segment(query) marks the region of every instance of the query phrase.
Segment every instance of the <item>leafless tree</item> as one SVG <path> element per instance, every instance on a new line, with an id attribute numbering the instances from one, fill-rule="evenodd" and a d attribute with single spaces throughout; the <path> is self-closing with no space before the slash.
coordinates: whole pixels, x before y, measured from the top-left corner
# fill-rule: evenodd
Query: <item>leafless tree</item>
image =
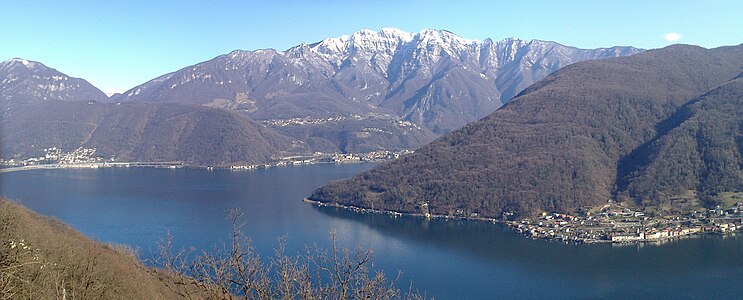
<path id="1" fill-rule="evenodd" d="M 287 237 L 280 237 L 274 256 L 263 262 L 249 239 L 242 231 L 244 214 L 239 209 L 230 209 L 226 214 L 232 226 L 232 232 L 229 244 L 214 248 L 213 252 L 203 251 L 198 255 L 192 255 L 193 250 L 173 251 L 173 237 L 169 235 L 160 242 L 158 256 L 151 260 L 157 268 L 159 278 L 171 280 L 163 280 L 172 290 L 189 299 L 201 298 L 214 299 L 333 299 L 341 300 L 352 299 L 421 299 L 425 298 L 411 288 L 404 294 L 394 284 L 399 278 L 390 281 L 382 271 L 372 271 L 370 268 L 374 252 L 357 247 L 338 246 L 337 236 L 334 230 L 330 231 L 331 249 L 324 249 L 317 246 L 307 247 L 304 255 L 291 256 L 286 253 Z"/>

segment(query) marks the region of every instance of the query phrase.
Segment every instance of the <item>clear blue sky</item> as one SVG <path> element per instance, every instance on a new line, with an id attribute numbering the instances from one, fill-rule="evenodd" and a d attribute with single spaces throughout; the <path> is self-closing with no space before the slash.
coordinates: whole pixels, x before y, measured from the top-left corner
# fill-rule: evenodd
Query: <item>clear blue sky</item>
<path id="1" fill-rule="evenodd" d="M 123 91 L 158 76 L 214 57 L 236 49 L 251 50 L 265 48 L 285 49 L 303 42 L 311 43 L 327 37 L 335 37 L 365 28 L 377 30 L 387 26 L 413 32 L 426 28 L 446 29 L 470 39 L 490 38 L 498 40 L 508 37 L 549 40 L 576 47 L 589 48 L 629 45 L 644 48 L 658 48 L 673 43 L 683 43 L 711 47 L 743 43 L 743 1 L 510 1 L 358 1 L 352 0 L 276 1 L 69 1 L 0 0 L 0 60 L 18 57 L 42 62 L 69 75 L 86 79 L 106 92 Z M 678 35 L 668 35 L 670 42 L 663 38 L 671 32 Z"/>

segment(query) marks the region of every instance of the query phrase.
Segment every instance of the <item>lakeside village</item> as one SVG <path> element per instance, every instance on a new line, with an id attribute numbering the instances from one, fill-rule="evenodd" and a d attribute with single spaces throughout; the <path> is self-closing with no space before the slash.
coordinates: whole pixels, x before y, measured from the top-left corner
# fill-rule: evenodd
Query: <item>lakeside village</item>
<path id="1" fill-rule="evenodd" d="M 665 241 L 671 239 L 705 233 L 720 234 L 728 234 L 743 231 L 743 195 L 737 195 L 714 209 L 704 210 L 700 208 L 668 214 L 646 214 L 610 200 L 607 204 L 573 214 L 551 213 L 544 212 L 538 217 L 504 222 L 510 227 L 525 236 L 537 239 L 546 239 L 577 243 L 629 243 Z M 58 147 L 45 148 L 43 156 L 19 160 L 0 160 L 0 172 L 34 169 L 119 167 L 164 167 L 168 168 L 199 167 L 185 165 L 181 162 L 119 162 L 96 155 L 96 148 L 79 148 L 67 153 Z M 274 167 L 326 163 L 378 162 L 394 159 L 414 151 L 403 150 L 401 151 L 376 151 L 362 154 L 316 153 L 311 155 L 283 157 L 269 163 L 253 165 L 237 165 L 220 168 L 234 171 L 265 169 Z M 465 219 L 495 221 L 497 220 L 479 218 L 476 213 Z M 449 218 L 445 216 L 434 216 L 426 214 L 420 216 Z M 358 209 L 365 213 L 374 210 Z M 328 204 L 314 203 L 323 206 Z M 343 207 L 351 209 L 357 209 L 353 207 Z M 215 168 L 206 166 L 211 170 Z"/>
<path id="2" fill-rule="evenodd" d="M 504 221 L 513 215 L 505 212 L 503 219 L 486 218 L 472 212 L 467 218 L 462 210 L 458 210 L 455 216 L 449 215 L 437 215 L 426 213 L 404 213 L 315 201 L 305 198 L 305 202 L 322 207 L 332 207 L 350 210 L 360 213 L 368 213 L 385 214 L 394 217 L 409 216 L 430 219 L 459 219 L 497 223 L 504 223 L 517 232 L 533 239 L 542 239 L 581 244 L 606 243 L 622 244 L 635 243 L 662 243 L 674 239 L 701 234 L 729 235 L 743 230 L 743 202 L 735 202 L 727 210 L 719 206 L 714 209 L 693 211 L 685 214 L 649 217 L 643 212 L 633 210 L 610 200 L 608 204 L 590 210 L 580 215 L 543 212 L 539 217 L 508 221 Z"/>
<path id="3" fill-rule="evenodd" d="M 539 217 L 506 222 L 510 227 L 520 233 L 532 238 L 556 240 L 574 243 L 624 243 L 657 242 L 699 234 L 732 234 L 738 231 L 743 231 L 743 202 L 732 203 L 726 208 L 718 206 L 714 209 L 704 210 L 700 209 L 681 214 L 648 216 L 643 212 L 634 210 L 610 200 L 606 205 L 575 215 L 556 213 L 542 213 Z"/>
<path id="4" fill-rule="evenodd" d="M 47 166 L 53 166 L 75 168 L 97 168 L 99 164 L 104 163 L 104 158 L 95 155 L 96 148 L 78 148 L 71 152 L 64 152 L 61 148 L 54 147 L 43 149 L 45 155 L 38 157 L 33 157 L 21 160 L 9 159 L 10 160 L 0 159 L 0 167 L 4 169 L 28 167 L 31 168 L 35 167 L 40 168 Z"/>
<path id="5" fill-rule="evenodd" d="M 195 166 L 187 165 L 182 162 L 118 162 L 113 158 L 105 159 L 96 153 L 96 148 L 79 148 L 66 153 L 62 149 L 55 147 L 43 149 L 45 155 L 19 160 L 12 159 L 6 160 L 0 158 L 0 172 L 33 169 L 80 168 L 125 167 L 158 167 L 165 168 L 202 167 L 210 170 L 219 169 L 227 169 L 235 171 L 265 169 L 274 167 L 328 163 L 380 162 L 394 159 L 413 152 L 411 150 L 389 151 L 382 150 L 365 153 L 352 153 L 346 154 L 317 152 L 311 155 L 282 157 L 264 164 L 242 165 L 235 165 L 223 167 L 203 166 Z"/>

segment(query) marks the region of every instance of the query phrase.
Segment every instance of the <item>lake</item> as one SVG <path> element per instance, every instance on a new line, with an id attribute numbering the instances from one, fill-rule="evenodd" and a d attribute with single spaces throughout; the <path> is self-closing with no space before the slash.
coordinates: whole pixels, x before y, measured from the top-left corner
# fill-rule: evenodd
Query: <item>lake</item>
<path id="1" fill-rule="evenodd" d="M 279 236 L 288 236 L 288 253 L 295 254 L 314 242 L 323 247 L 329 243 L 328 231 L 335 228 L 340 243 L 371 248 L 375 251 L 374 266 L 393 276 L 401 269 L 404 276 L 397 285 L 405 289 L 411 279 L 416 287 L 439 299 L 546 298 L 737 298 L 743 297 L 743 240 L 741 236 L 700 236 L 657 245 L 572 245 L 555 242 L 528 239 L 512 232 L 503 225 L 478 222 L 434 220 L 373 214 L 359 214 L 341 209 L 316 207 L 301 201 L 314 189 L 329 181 L 348 177 L 372 167 L 372 164 L 325 164 L 240 172 L 222 170 L 129 168 L 36 170 L 0 174 L 1 194 L 42 214 L 54 216 L 96 240 L 126 244 L 139 248 L 145 254 L 154 249 L 157 241 L 170 232 L 179 245 L 208 248 L 228 238 L 230 226 L 224 215 L 226 209 L 240 207 L 246 214 L 244 229 L 263 256 L 272 255 Z"/>

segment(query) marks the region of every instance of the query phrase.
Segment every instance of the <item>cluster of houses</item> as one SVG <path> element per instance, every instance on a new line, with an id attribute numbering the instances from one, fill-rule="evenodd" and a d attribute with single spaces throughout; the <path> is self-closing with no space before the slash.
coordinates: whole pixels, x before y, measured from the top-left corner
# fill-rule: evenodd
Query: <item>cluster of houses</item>
<path id="1" fill-rule="evenodd" d="M 78 148 L 70 152 L 65 152 L 60 148 L 54 147 L 44 149 L 44 155 L 21 160 L 0 160 L 0 166 L 9 168 L 8 170 L 20 167 L 43 167 L 43 166 L 60 168 L 79 167 L 137 166 L 172 167 L 181 167 L 182 163 L 175 165 L 171 163 L 125 163 L 127 162 L 116 163 L 111 159 L 107 161 L 101 157 L 96 155 L 96 148 Z M 283 166 L 327 163 L 371 162 L 391 160 L 414 151 L 408 150 L 394 151 L 380 150 L 364 153 L 350 153 L 346 154 L 334 153 L 325 153 L 317 152 L 311 155 L 283 157 L 272 162 L 264 164 L 240 165 L 233 165 L 228 168 L 232 170 L 252 170 L 269 168 Z M 209 169 L 214 169 L 214 167 L 209 167 Z"/>
<path id="2" fill-rule="evenodd" d="M 613 242 L 620 242 L 618 243 L 627 242 L 652 241 L 685 236 L 698 233 L 705 231 L 705 227 L 698 226 L 696 227 L 681 228 L 683 227 L 657 229 L 659 228 L 644 229 L 638 228 L 637 232 L 633 234 L 628 234 L 625 232 L 612 232 L 607 237 Z"/>
<path id="3" fill-rule="evenodd" d="M 44 155 L 20 160 L 11 159 L 7 160 L 1 160 L 0 165 L 4 167 L 17 167 L 43 165 L 53 164 L 68 165 L 78 165 L 99 163 L 103 161 L 103 158 L 95 155 L 96 151 L 96 148 L 85 148 L 81 147 L 76 149 L 71 152 L 65 152 L 60 148 L 56 147 L 44 148 Z"/>
<path id="4" fill-rule="evenodd" d="M 515 230 L 520 233 L 533 238 L 546 239 L 551 239 L 572 242 L 588 243 L 602 240 L 604 236 L 601 226 L 593 217 L 582 217 L 573 215 L 556 213 L 551 214 L 544 213 L 537 219 L 525 219 L 518 221 L 512 221 L 508 223 Z"/>
<path id="5" fill-rule="evenodd" d="M 403 155 L 413 153 L 413 150 L 404 150 L 396 151 L 381 150 L 364 153 L 349 153 L 345 154 L 337 153 L 325 153 L 317 152 L 312 155 L 306 156 L 296 156 L 284 157 L 273 162 L 265 164 L 245 165 L 234 165 L 229 168 L 232 170 L 251 170 L 262 169 L 285 166 L 324 163 L 341 163 L 364 162 L 371 162 L 384 161 L 396 159 Z"/>
<path id="6" fill-rule="evenodd" d="M 339 163 L 359 161 L 360 162 L 366 162 L 383 161 L 396 159 L 403 155 L 412 153 L 415 151 L 409 150 L 392 151 L 384 150 L 374 151 L 365 153 L 353 154 L 331 154 L 330 158 L 332 162 Z"/>
<path id="7" fill-rule="evenodd" d="M 737 203 L 727 210 L 718 207 L 705 212 L 693 212 L 682 216 L 648 217 L 642 212 L 633 210 L 611 203 L 592 213 L 588 212 L 581 216 L 556 213 L 549 214 L 545 212 L 536 218 L 513 221 L 507 223 L 517 231 L 533 238 L 549 239 L 583 243 L 609 242 L 618 243 L 645 242 L 659 241 L 702 233 L 726 234 L 743 230 L 743 203 Z"/>
<path id="8" fill-rule="evenodd" d="M 406 120 L 398 120 L 396 123 L 397 126 L 403 128 L 414 128 L 420 130 L 421 128 L 420 126 L 416 124 Z"/>
<path id="9" fill-rule="evenodd" d="M 332 124 L 348 120 L 352 120 L 357 121 L 374 119 L 377 120 L 385 120 L 394 125 L 400 128 L 409 129 L 422 129 L 419 125 L 406 120 L 401 120 L 395 116 L 383 114 L 370 114 L 367 116 L 352 114 L 347 116 L 338 116 L 323 118 L 302 117 L 286 119 L 271 119 L 262 121 L 262 123 L 268 126 L 283 127 L 292 125 L 296 126 L 311 125 L 318 125 L 331 123 Z M 361 132 L 388 132 L 378 128 L 367 127 Z"/>
<path id="10" fill-rule="evenodd" d="M 263 121 L 264 124 L 273 126 L 282 127 L 292 125 L 318 125 L 328 123 L 337 123 L 348 119 L 359 120 L 365 119 L 364 117 L 359 115 L 351 115 L 349 116 L 339 116 L 324 118 L 319 118 L 303 117 L 287 119 L 275 119 L 267 120 Z"/>

